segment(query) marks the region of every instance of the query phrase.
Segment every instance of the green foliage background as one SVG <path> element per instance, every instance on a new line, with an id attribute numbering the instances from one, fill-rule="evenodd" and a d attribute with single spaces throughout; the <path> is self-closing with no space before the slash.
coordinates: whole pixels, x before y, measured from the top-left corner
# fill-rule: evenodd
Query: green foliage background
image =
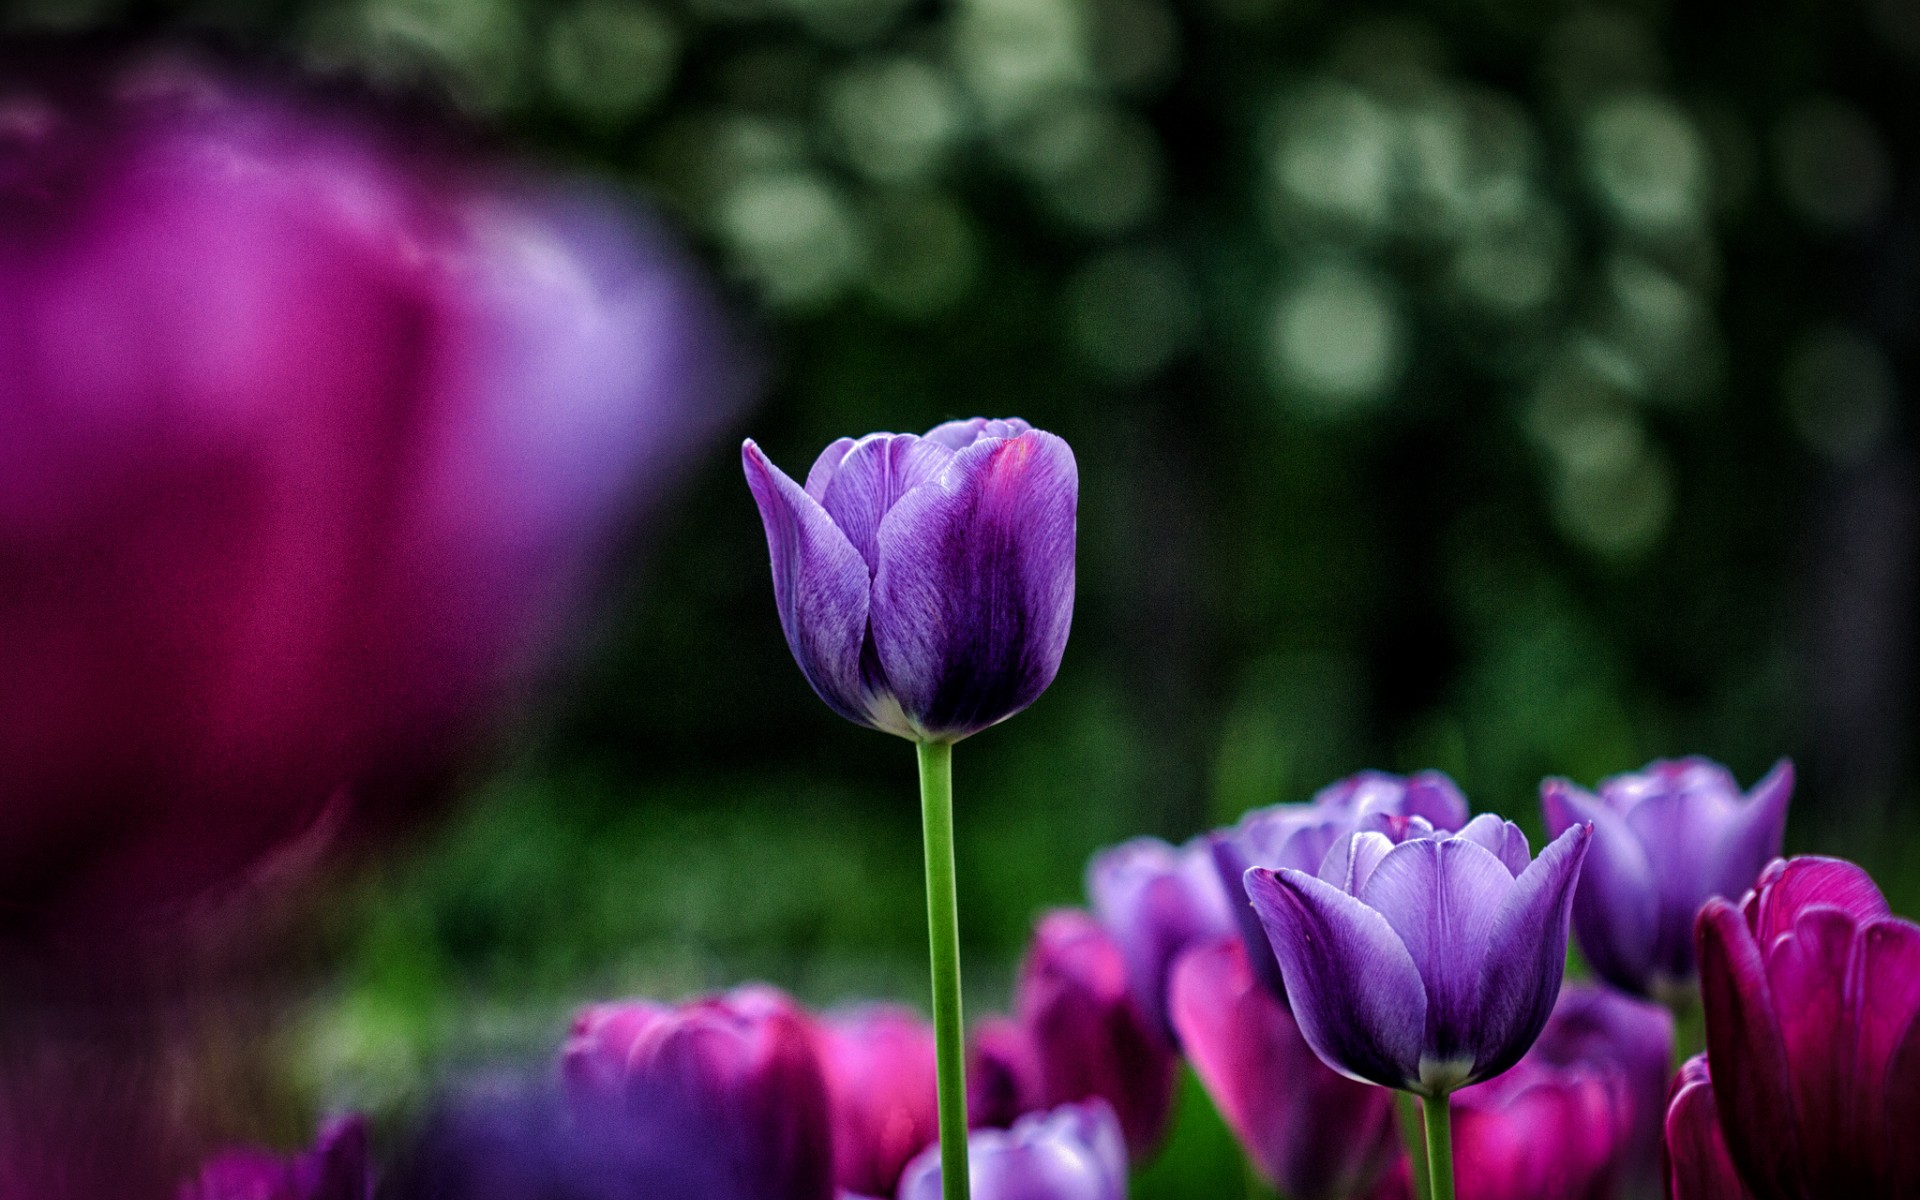
<path id="1" fill-rule="evenodd" d="M 1477 803 L 1537 826 L 1536 781 L 1550 772 L 1589 782 L 1657 756 L 1705 752 L 1749 780 L 1789 752 L 1804 768 L 1791 845 L 1862 858 L 1915 910 L 1912 683 L 1917 509 L 1909 402 L 1920 330 L 1919 9 L 1900 0 L 1586 4 L 1567 0 L 952 0 L 215 0 L 194 4 L 15 0 L 7 27 L 196 37 L 448 103 L 526 154 L 602 176 L 669 213 L 738 298 L 768 357 L 768 394 L 746 429 L 792 471 L 838 435 L 1016 412 L 1072 441 L 1083 480 L 1079 609 L 1060 681 L 1029 713 L 960 747 L 957 774 L 965 950 L 972 1012 L 1001 1007 L 1034 911 L 1077 900 L 1087 853 L 1138 831 L 1179 838 L 1365 766 L 1448 769 Z M 913 758 L 905 744 L 840 723 L 809 695 L 777 632 L 758 523 L 730 447 L 718 445 L 628 569 L 616 604 L 559 695 L 449 820 L 368 871 L 322 925 L 338 971 L 288 1042 L 295 1075 L 318 1101 L 402 1112 L 440 1070 L 493 1056 L 543 1054 L 581 999 L 634 992 L 672 995 L 765 976 L 821 1004 L 873 994 L 925 1001 Z M 1238 1166 L 1199 1102 L 1141 1195 L 1200 1195 L 1238 1188 Z"/>

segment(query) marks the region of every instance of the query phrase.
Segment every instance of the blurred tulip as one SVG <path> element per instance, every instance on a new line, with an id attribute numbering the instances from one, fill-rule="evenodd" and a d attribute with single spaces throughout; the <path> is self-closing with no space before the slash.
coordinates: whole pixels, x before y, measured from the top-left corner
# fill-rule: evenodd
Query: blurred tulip
<path id="1" fill-rule="evenodd" d="M 225 880 L 313 823 L 330 801 L 365 801 L 384 781 L 432 776 L 552 648 L 602 549 L 727 414 L 737 390 L 724 371 L 713 307 L 685 265 L 623 204 L 589 189 L 443 153 L 416 130 L 387 129 L 270 89 L 171 61 L 128 69 L 67 61 L 10 63 L 0 155 L 0 728 L 0 912 L 13 927 L 142 911 Z"/>
<path id="2" fill-rule="evenodd" d="M 1014 1012 L 1032 1045 L 1038 1070 L 1038 1104 L 1048 1107 L 1098 1098 L 1113 1107 L 1132 1157 L 1143 1160 L 1158 1144 L 1166 1128 L 1173 1097 L 1176 1063 L 1173 1051 L 1136 1004 L 1128 987 L 1124 958 L 1114 939 L 1085 911 L 1068 909 L 1049 912 L 1039 921 L 1018 980 Z"/>
<path id="3" fill-rule="evenodd" d="M 744 469 L 767 533 L 780 623 L 802 672 L 828 706 L 851 721 L 917 741 L 953 743 L 1025 709 L 1051 684 L 1065 648 L 1073 606 L 1078 469 L 1067 443 L 1018 419 L 974 419 L 940 425 L 924 436 L 883 434 L 836 441 L 817 458 L 803 488 L 770 462 L 750 439 L 743 447 Z"/>
<path id="4" fill-rule="evenodd" d="M 1239 940 L 1232 938 L 1189 950 L 1175 963 L 1168 995 L 1172 1016 L 1187 1058 L 1240 1145 L 1265 1178 L 1290 1200 L 1331 1200 L 1361 1194 L 1380 1180 L 1402 1152 L 1390 1093 L 1344 1077 L 1322 1064 L 1307 1044 L 1287 1007 L 1256 981 Z"/>
<path id="5" fill-rule="evenodd" d="M 979 1130 L 970 1135 L 968 1149 L 972 1200 L 1125 1200 L 1127 1180 L 1127 1157 L 1119 1123 L 1108 1105 L 1096 1100 L 1023 1117 L 1007 1130 Z M 940 1200 L 941 1171 L 937 1148 L 930 1148 L 906 1168 L 897 1200 Z"/>
<path id="6" fill-rule="evenodd" d="M 256 1149 L 230 1150 L 207 1162 L 197 1179 L 181 1187 L 178 1200 L 373 1200 L 373 1182 L 365 1121 L 357 1116 L 347 1116 L 324 1126 L 311 1150 L 287 1157 Z"/>
<path id="7" fill-rule="evenodd" d="M 1561 987 L 1572 893 L 1590 837 L 1588 826 L 1567 831 L 1531 862 L 1524 836 L 1512 824 L 1481 817 L 1456 835 L 1437 833 L 1395 843 L 1385 832 L 1358 832 L 1328 855 L 1317 877 L 1295 869 L 1249 869 L 1245 885 L 1275 950 L 1301 1031 L 1324 1063 L 1353 1077 L 1435 1098 L 1500 1073 L 1516 1063 L 1545 1026 Z"/>
<path id="8" fill-rule="evenodd" d="M 1698 917 L 1697 934 L 1711 1083 L 1727 1151 L 1747 1185 L 1765 1200 L 1866 1196 L 1913 1200 L 1920 1192 L 1920 1015 L 1920 925 L 1894 917 L 1872 879 L 1856 865 L 1835 859 L 1801 857 L 1769 865 L 1738 908 L 1718 897 L 1708 901 Z"/>
<path id="9" fill-rule="evenodd" d="M 966 1070 L 969 1124 L 974 1128 L 1007 1128 L 1020 1116 L 1040 1107 L 1040 1068 L 1032 1042 L 1018 1023 L 1006 1017 L 994 1016 L 977 1022 L 969 1040 Z"/>
<path id="10" fill-rule="evenodd" d="M 931 1026 L 910 1009 L 895 1005 L 878 1005 L 825 1017 L 819 1027 L 819 1048 L 833 1114 L 834 1173 L 837 1187 L 858 1193 L 892 1196 L 906 1162 L 937 1138 L 935 1037 Z"/>
<path id="11" fill-rule="evenodd" d="M 1613 1193 L 1617 1159 L 1631 1133 L 1631 1110 L 1622 1073 L 1611 1063 L 1551 1066 L 1530 1057 L 1494 1079 L 1457 1091 L 1453 1096 L 1453 1145 L 1460 1200 L 1607 1200 Z"/>
<path id="12" fill-rule="evenodd" d="M 1276 805 L 1246 813 L 1232 828 L 1215 831 L 1208 840 L 1218 875 L 1257 977 L 1284 1002 L 1286 993 L 1279 966 L 1260 920 L 1247 900 L 1243 877 L 1250 867 L 1318 872 L 1328 851 L 1362 826 L 1385 830 L 1395 818 L 1418 818 L 1432 829 L 1457 830 L 1469 820 L 1467 800 L 1447 776 L 1434 770 L 1406 777 L 1366 770 L 1323 788 L 1309 803 Z"/>
<path id="13" fill-rule="evenodd" d="M 590 1006 L 577 1017 L 562 1056 L 562 1074 L 574 1107 L 581 1117 L 618 1131 L 636 1129 L 707 1165 L 720 1164 L 727 1173 L 697 1200 L 779 1196 L 786 1200 L 822 1200 L 833 1195 L 833 1119 L 813 1031 L 805 1014 L 781 993 L 767 987 L 749 987 L 675 1007 L 641 1001 Z"/>
<path id="14" fill-rule="evenodd" d="M 1791 764 L 1783 760 L 1743 798 L 1734 777 L 1724 768 L 1703 758 L 1650 763 L 1642 772 L 1604 779 L 1594 795 L 1562 779 L 1546 779 L 1540 790 L 1549 833 L 1555 837 L 1579 822 L 1593 825 L 1592 847 L 1575 901 L 1573 927 L 1584 956 L 1599 976 L 1622 990 L 1671 1002 L 1691 1002 L 1696 981 L 1692 930 L 1696 913 L 1709 896 L 1739 897 L 1751 886 L 1763 866 L 1780 852 L 1794 779 Z"/>
<path id="15" fill-rule="evenodd" d="M 1574 983 L 1563 988 L 1548 1023 L 1525 1060 L 1551 1067 L 1615 1067 L 1619 1073 L 1627 1130 L 1617 1149 L 1618 1195 L 1636 1200 L 1647 1200 L 1660 1194 L 1660 1145 L 1673 1054 L 1674 1020 L 1668 1009 L 1599 986 Z"/>
<path id="16" fill-rule="evenodd" d="M 1734 1166 L 1721 1131 L 1707 1058 L 1703 1053 L 1688 1060 L 1674 1080 L 1664 1126 L 1663 1156 L 1668 1200 L 1753 1200 L 1754 1193 L 1746 1187 Z"/>
<path id="17" fill-rule="evenodd" d="M 1206 842 L 1197 840 L 1177 849 L 1155 838 L 1138 838 L 1095 854 L 1087 871 L 1087 889 L 1094 912 L 1123 950 L 1134 999 L 1168 1037 L 1174 1036 L 1167 1010 L 1168 975 L 1174 961 L 1187 947 L 1208 942 L 1238 929 Z"/>

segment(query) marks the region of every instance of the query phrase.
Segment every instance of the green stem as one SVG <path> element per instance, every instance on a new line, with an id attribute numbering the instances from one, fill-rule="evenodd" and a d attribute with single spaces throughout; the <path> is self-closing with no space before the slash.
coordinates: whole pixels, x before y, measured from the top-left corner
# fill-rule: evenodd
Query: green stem
<path id="1" fill-rule="evenodd" d="M 1429 1179 L 1426 1156 L 1423 1149 L 1419 1101 L 1412 1093 L 1395 1090 L 1394 1095 L 1396 1108 L 1411 1175 L 1412 1195 L 1423 1200 L 1429 1194 Z"/>
<path id="2" fill-rule="evenodd" d="M 1445 1096 L 1422 1099 L 1422 1108 L 1425 1119 L 1426 1142 L 1432 1200 L 1454 1200 L 1454 1183 L 1450 1123 L 1450 1099 Z"/>
<path id="3" fill-rule="evenodd" d="M 936 1033 L 939 1137 L 943 1200 L 969 1200 L 964 1042 L 960 982 L 958 921 L 953 842 L 951 744 L 923 742 L 918 745 L 932 976 L 933 1019 Z"/>

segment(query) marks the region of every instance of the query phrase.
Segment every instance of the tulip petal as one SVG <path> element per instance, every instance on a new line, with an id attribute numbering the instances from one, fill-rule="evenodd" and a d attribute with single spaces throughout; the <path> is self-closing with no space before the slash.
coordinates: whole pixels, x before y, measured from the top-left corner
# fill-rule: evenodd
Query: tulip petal
<path id="1" fill-rule="evenodd" d="M 983 438 L 1011 438 L 1032 430 L 1032 425 L 1020 418 L 991 419 L 976 417 L 946 422 L 930 430 L 924 436 L 926 440 L 942 445 L 954 451 L 962 450 Z"/>
<path id="2" fill-rule="evenodd" d="M 1503 863 L 1484 846 L 1461 837 L 1442 840 L 1419 839 L 1401 844 L 1382 858 L 1363 886 L 1358 899 L 1385 919 L 1413 959 L 1427 1000 L 1422 1056 L 1435 1062 L 1473 1064 L 1478 1046 L 1460 1041 L 1463 1033 L 1477 1026 L 1478 984 L 1493 922 L 1516 882 Z"/>
<path id="3" fill-rule="evenodd" d="M 1871 922 L 1860 933 L 1859 993 L 1855 1000 L 1859 1023 L 1858 1066 L 1853 1084 L 1864 1130 L 1863 1155 L 1883 1168 L 1876 1186 L 1884 1192 L 1904 1182 L 1920 1193 L 1920 1153 L 1914 1153 L 1903 1167 L 1899 1156 L 1916 1142 L 1915 1131 L 1920 1129 L 1920 1082 L 1912 1077 L 1920 1068 L 1920 926 L 1897 918 Z"/>
<path id="4" fill-rule="evenodd" d="M 746 477 L 762 518 L 770 551 L 776 606 L 788 645 L 807 680 L 825 703 L 847 720 L 869 725 L 874 723 L 859 663 L 869 617 L 869 571 L 857 550 L 820 505 L 748 440 L 742 449 Z"/>
<path id="5" fill-rule="evenodd" d="M 1762 950 L 1790 1082 L 1805 1178 L 1827 1182 L 1861 1170 L 1865 1161 L 1858 1141 L 1863 1129 L 1854 1109 L 1864 1098 L 1856 1092 L 1858 1032 L 1847 986 L 1852 974 L 1856 928 L 1852 917 L 1837 909 L 1815 906 L 1802 910 L 1792 930 Z"/>
<path id="6" fill-rule="evenodd" d="M 1920 1138 L 1913 1135 L 1920 1126 L 1920 1020 L 1915 1020 L 1888 1059 L 1883 1117 L 1887 1141 L 1883 1147 L 1887 1157 L 1885 1178 L 1895 1183 L 1895 1200 L 1920 1200 Z"/>
<path id="7" fill-rule="evenodd" d="M 1723 831 L 1712 873 L 1712 893 L 1737 902 L 1755 883 L 1764 866 L 1780 854 L 1795 778 L 1792 762 L 1782 759 L 1751 790 L 1727 829 Z"/>
<path id="8" fill-rule="evenodd" d="M 1574 892 L 1592 837 L 1592 827 L 1581 824 L 1562 833 L 1513 881 L 1486 937 L 1471 1044 L 1480 1052 L 1474 1066 L 1474 1079 L 1486 1079 L 1511 1067 L 1539 1035 L 1553 1009 L 1564 974 L 1567 935 Z"/>
<path id="9" fill-rule="evenodd" d="M 815 500 L 823 504 L 827 487 L 845 459 L 858 443 L 852 437 L 840 437 L 822 451 L 809 471 L 804 490 Z"/>
<path id="10" fill-rule="evenodd" d="M 1336 842 L 1327 853 L 1316 874 L 1318 878 L 1348 894 L 1358 896 L 1377 867 L 1395 847 L 1395 843 L 1385 834 L 1375 831 L 1366 831 L 1353 834 Z"/>
<path id="11" fill-rule="evenodd" d="M 823 508 L 857 549 L 870 570 L 877 569 L 879 525 L 887 513 L 909 490 L 934 478 L 954 455 L 945 446 L 910 435 L 876 434 L 864 438 L 854 445 L 831 476 L 819 499 Z"/>
<path id="12" fill-rule="evenodd" d="M 1332 886 L 1300 871 L 1252 868 L 1245 877 L 1246 888 L 1281 965 L 1294 1014 L 1309 1045 L 1328 1066 L 1351 1077 L 1395 1088 L 1412 1088 L 1418 1081 L 1428 1002 L 1414 958 L 1383 916 Z"/>
<path id="13" fill-rule="evenodd" d="M 1719 1076 L 1714 1090 L 1727 1149 L 1743 1177 L 1763 1200 L 1791 1200 L 1801 1194 L 1797 1171 L 1800 1153 L 1786 1052 L 1776 1020 L 1771 989 L 1761 953 L 1740 911 L 1717 897 L 1702 907 L 1695 927 L 1709 1058 Z"/>
<path id="14" fill-rule="evenodd" d="M 872 630 L 879 661 L 908 718 L 928 735 L 956 739 L 998 722 L 1032 703 L 1052 681 L 1066 644 L 1073 606 L 1077 467 L 1065 441 L 1034 430 L 1008 440 L 982 439 L 956 455 L 937 479 L 904 495 L 880 523 L 877 571 L 873 581 Z"/>
<path id="15" fill-rule="evenodd" d="M 1459 830 L 1458 836 L 1486 848 L 1506 867 L 1510 875 L 1516 877 L 1530 865 L 1532 858 L 1530 847 L 1523 831 L 1516 825 L 1494 814 L 1483 814 L 1474 818 Z"/>
<path id="16" fill-rule="evenodd" d="M 1540 786 L 1547 831 L 1556 838 L 1581 821 L 1591 824 L 1595 832 L 1574 902 L 1572 921 L 1582 951 L 1597 974 L 1618 988 L 1642 995 L 1652 973 L 1659 909 L 1651 862 L 1639 840 L 1615 810 L 1599 798 L 1563 779 L 1548 779 Z"/>
<path id="17" fill-rule="evenodd" d="M 1888 904 L 1869 874 L 1857 865 L 1844 860 L 1814 856 L 1799 856 L 1787 861 L 1776 860 L 1763 871 L 1748 902 L 1743 901 L 1747 925 L 1762 952 L 1780 935 L 1792 929 L 1801 910 L 1811 905 L 1824 905 L 1845 912 L 1863 922 L 1890 915 Z"/>
<path id="18" fill-rule="evenodd" d="M 1668 1194 L 1674 1200 L 1750 1200 L 1752 1194 L 1738 1176 L 1722 1135 L 1706 1056 L 1700 1055 L 1688 1061 L 1677 1078 L 1665 1119 Z"/>

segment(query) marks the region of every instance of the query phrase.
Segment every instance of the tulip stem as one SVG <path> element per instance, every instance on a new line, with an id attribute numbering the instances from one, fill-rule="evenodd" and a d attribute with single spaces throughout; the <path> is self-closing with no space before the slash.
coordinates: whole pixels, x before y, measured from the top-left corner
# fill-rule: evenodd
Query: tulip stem
<path id="1" fill-rule="evenodd" d="M 921 789 L 932 981 L 933 1017 L 937 1046 L 938 1118 L 943 1200 L 969 1200 L 964 1046 L 952 809 L 951 744 L 923 742 L 917 746 Z"/>
<path id="2" fill-rule="evenodd" d="M 1424 1116 L 1429 1178 L 1432 1200 L 1454 1200 L 1454 1184 L 1451 1141 L 1450 1098 L 1446 1096 L 1423 1098 L 1421 1104 Z"/>
<path id="3" fill-rule="evenodd" d="M 1422 1142 L 1420 1102 L 1411 1092 L 1395 1091 L 1394 1094 L 1403 1143 L 1411 1175 L 1412 1195 L 1423 1200 L 1428 1197 L 1430 1188 L 1426 1157 Z"/>

